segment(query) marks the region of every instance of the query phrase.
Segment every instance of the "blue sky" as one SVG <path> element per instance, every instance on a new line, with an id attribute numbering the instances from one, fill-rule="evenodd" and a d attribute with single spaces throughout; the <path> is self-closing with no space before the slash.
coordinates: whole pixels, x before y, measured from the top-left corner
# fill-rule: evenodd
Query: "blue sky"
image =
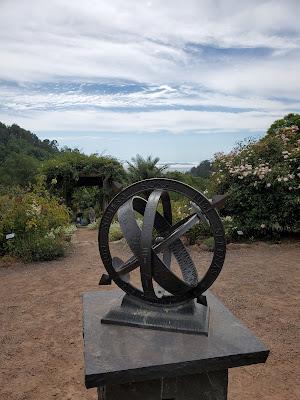
<path id="1" fill-rule="evenodd" d="M 272 122 L 290 112 L 299 112 L 300 100 L 300 26 L 298 21 L 300 2 L 296 0 L 276 1 L 207 1 L 195 0 L 137 1 L 61 0 L 29 0 L 22 2 L 15 0 L 1 0 L 0 8 L 0 121 L 9 124 L 16 123 L 34 132 L 41 138 L 57 139 L 61 145 L 79 148 L 88 153 L 96 152 L 113 155 L 124 161 L 137 154 L 159 156 L 163 162 L 197 163 L 219 151 L 228 151 L 239 141 L 247 137 L 261 137 Z"/>

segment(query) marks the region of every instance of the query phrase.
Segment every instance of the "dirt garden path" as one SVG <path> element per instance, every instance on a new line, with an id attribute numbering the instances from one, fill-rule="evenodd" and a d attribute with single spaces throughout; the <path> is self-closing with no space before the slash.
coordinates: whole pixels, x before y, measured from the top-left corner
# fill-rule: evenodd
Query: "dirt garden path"
<path id="1" fill-rule="evenodd" d="M 98 280 L 103 268 L 99 258 L 97 246 L 97 232 L 81 229 L 75 234 L 73 252 L 64 259 L 52 262 L 10 266 L 0 268 L 1 291 L 0 296 L 0 400 L 42 400 L 47 399 L 69 400 L 97 399 L 95 390 L 86 390 L 84 386 L 81 295 L 87 291 L 99 290 Z M 271 354 L 266 364 L 234 369 L 230 370 L 229 389 L 229 400 L 300 400 L 299 319 L 299 284 L 300 244 L 269 245 L 261 243 L 237 250 L 229 250 L 223 272 L 212 289 L 235 314 L 245 322 L 271 349 Z M 209 257 L 209 253 L 203 252 L 197 256 L 203 258 Z"/>

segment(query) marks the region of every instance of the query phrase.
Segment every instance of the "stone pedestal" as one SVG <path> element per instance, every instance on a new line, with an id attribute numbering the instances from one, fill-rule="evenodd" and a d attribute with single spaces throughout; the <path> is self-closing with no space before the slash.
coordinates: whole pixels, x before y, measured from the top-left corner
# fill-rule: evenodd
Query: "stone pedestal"
<path id="1" fill-rule="evenodd" d="M 87 388 L 98 387 L 99 399 L 106 400 L 221 400 L 227 400 L 228 368 L 265 362 L 268 356 L 269 351 L 262 342 L 231 314 L 227 308 L 209 292 L 206 293 L 210 311 L 210 322 L 208 336 L 174 332 L 170 332 L 123 326 L 101 324 L 101 319 L 111 308 L 120 305 L 124 293 L 120 290 L 108 290 L 85 294 L 83 299 L 84 311 L 84 329 L 85 383 Z"/>
<path id="2" fill-rule="evenodd" d="M 213 400 L 227 400 L 228 370 L 222 370 L 220 371 L 215 371 L 199 374 L 174 377 L 175 378 L 168 378 L 116 385 L 112 385 L 102 386 L 98 388 L 98 399 L 101 400 Z"/>

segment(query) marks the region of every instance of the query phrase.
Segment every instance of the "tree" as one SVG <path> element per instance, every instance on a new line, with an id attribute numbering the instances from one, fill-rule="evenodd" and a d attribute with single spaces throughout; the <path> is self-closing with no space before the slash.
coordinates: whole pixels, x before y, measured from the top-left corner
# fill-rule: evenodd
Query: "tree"
<path id="1" fill-rule="evenodd" d="M 189 172 L 185 172 L 185 173 L 178 171 L 169 171 L 165 173 L 166 178 L 177 180 L 186 184 L 198 190 L 203 191 L 207 188 L 208 182 L 208 180 L 204 178 L 198 176 L 194 176 Z"/>
<path id="2" fill-rule="evenodd" d="M 168 165 L 158 166 L 159 157 L 152 158 L 152 156 L 148 156 L 145 158 L 138 154 L 130 160 L 132 162 L 127 161 L 128 165 L 129 165 L 128 170 L 128 177 L 131 182 L 135 182 L 146 179 L 161 177 L 163 172 L 163 171 L 167 169 Z"/>
<path id="3" fill-rule="evenodd" d="M 207 178 L 210 176 L 211 172 L 211 163 L 209 160 L 205 160 L 201 162 L 200 163 L 198 166 L 194 167 L 191 168 L 190 173 L 194 176 L 202 177 L 203 178 Z"/>
<path id="4" fill-rule="evenodd" d="M 285 116 L 281 119 L 275 121 L 270 127 L 267 132 L 267 135 L 273 135 L 277 133 L 278 129 L 285 128 L 293 126 L 297 126 L 300 131 L 300 114 L 290 113 Z"/>
<path id="5" fill-rule="evenodd" d="M 37 173 L 39 163 L 38 160 L 25 154 L 11 153 L 5 160 L 1 165 L 0 170 L 0 184 L 7 186 L 18 185 L 24 187 L 33 182 L 35 177 Z"/>
<path id="6" fill-rule="evenodd" d="M 34 134 L 29 131 L 23 129 L 15 124 L 10 126 L 0 123 L 0 184 L 8 186 L 15 185 L 27 186 L 31 183 L 34 183 L 38 170 L 39 165 L 41 161 L 52 157 L 59 152 L 56 141 L 52 141 L 46 140 L 42 141 Z"/>
<path id="7" fill-rule="evenodd" d="M 1 156 L 0 160 L 5 158 L 9 156 L 11 152 L 19 153 L 24 154 L 35 157 L 39 160 L 43 160 L 48 159 L 54 155 L 59 152 L 56 141 L 52 141 L 46 140 L 41 141 L 36 135 L 31 132 L 24 129 L 15 124 L 8 126 L 0 122 L 0 148 L 5 150 L 5 152 L 0 152 Z"/>

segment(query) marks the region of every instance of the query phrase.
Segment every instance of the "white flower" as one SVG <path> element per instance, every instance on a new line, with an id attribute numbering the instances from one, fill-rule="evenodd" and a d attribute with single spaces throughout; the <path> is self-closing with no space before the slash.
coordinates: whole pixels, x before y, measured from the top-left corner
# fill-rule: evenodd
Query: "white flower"
<path id="1" fill-rule="evenodd" d="M 287 182 L 288 180 L 287 176 L 286 178 L 285 176 L 283 179 L 284 182 Z"/>
<path id="2" fill-rule="evenodd" d="M 271 183 L 267 183 L 267 185 L 265 186 L 270 187 L 271 185 Z"/>
<path id="3" fill-rule="evenodd" d="M 283 178 L 279 177 L 277 178 L 278 182 L 281 182 L 283 180 L 281 179 Z"/>
<path id="4" fill-rule="evenodd" d="M 26 211 L 26 215 L 29 216 L 36 216 L 41 214 L 42 209 L 41 205 L 38 205 L 34 200 L 33 203 L 32 203 L 28 205 L 28 209 Z"/>
<path id="5" fill-rule="evenodd" d="M 261 228 L 263 229 L 267 227 L 266 226 L 265 224 L 261 224 Z"/>
<path id="6" fill-rule="evenodd" d="M 46 239 L 55 239 L 55 235 L 53 231 L 51 231 L 47 233 L 44 237 Z"/>

